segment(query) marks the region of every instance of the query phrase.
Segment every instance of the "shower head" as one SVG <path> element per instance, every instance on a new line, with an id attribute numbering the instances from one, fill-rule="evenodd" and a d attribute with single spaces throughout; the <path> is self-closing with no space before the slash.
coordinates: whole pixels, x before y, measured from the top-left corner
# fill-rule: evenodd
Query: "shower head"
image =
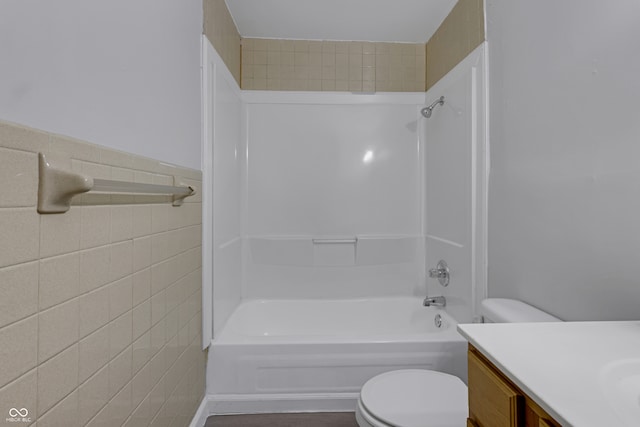
<path id="1" fill-rule="evenodd" d="M 442 95 L 439 99 L 434 102 L 429 106 L 424 108 L 421 110 L 421 114 L 426 118 L 430 118 L 433 110 L 437 105 L 443 105 L 445 97 Z"/>

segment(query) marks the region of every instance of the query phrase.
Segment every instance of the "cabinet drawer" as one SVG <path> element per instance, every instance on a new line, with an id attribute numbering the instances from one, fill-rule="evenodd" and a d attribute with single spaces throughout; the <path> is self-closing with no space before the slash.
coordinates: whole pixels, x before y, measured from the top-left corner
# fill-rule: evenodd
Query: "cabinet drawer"
<path id="1" fill-rule="evenodd" d="M 468 354 L 469 405 L 470 418 L 481 427 L 517 427 L 522 425 L 519 420 L 524 408 L 524 398 L 516 388 L 506 381 L 474 351 L 470 350 Z"/>

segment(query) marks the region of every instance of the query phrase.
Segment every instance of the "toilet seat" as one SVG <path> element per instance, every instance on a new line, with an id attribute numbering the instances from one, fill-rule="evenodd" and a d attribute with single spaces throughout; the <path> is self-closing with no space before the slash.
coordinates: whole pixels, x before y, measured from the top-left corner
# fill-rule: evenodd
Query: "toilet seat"
<path id="1" fill-rule="evenodd" d="M 358 404 L 358 415 L 371 426 L 378 427 L 457 427 L 465 425 L 468 413 L 467 388 L 459 378 L 451 375 L 435 371 L 415 369 L 386 372 L 371 379 L 362 387 Z"/>

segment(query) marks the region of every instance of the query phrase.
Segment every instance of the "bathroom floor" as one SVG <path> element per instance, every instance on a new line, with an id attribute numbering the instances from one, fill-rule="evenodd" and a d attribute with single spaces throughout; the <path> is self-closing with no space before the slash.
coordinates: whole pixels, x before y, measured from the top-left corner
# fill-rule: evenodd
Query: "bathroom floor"
<path id="1" fill-rule="evenodd" d="M 354 413 L 350 412 L 339 412 L 335 413 L 301 413 L 267 414 L 235 415 L 228 415 L 212 416 L 208 418 L 205 427 L 358 427 L 356 422 Z"/>

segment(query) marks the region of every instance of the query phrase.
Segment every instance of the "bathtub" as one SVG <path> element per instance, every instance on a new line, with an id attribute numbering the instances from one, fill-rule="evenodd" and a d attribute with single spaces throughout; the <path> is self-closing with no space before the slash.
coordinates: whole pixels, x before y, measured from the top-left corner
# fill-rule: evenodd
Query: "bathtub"
<path id="1" fill-rule="evenodd" d="M 467 342 L 457 333 L 455 320 L 442 309 L 422 306 L 422 298 L 409 297 L 338 300 L 249 300 L 239 305 L 213 342 L 209 350 L 207 374 L 207 395 L 212 405 L 212 413 L 241 413 L 307 411 L 354 411 L 360 387 L 370 378 L 380 373 L 396 369 L 417 368 L 431 369 L 456 375 L 466 381 L 466 356 Z"/>

